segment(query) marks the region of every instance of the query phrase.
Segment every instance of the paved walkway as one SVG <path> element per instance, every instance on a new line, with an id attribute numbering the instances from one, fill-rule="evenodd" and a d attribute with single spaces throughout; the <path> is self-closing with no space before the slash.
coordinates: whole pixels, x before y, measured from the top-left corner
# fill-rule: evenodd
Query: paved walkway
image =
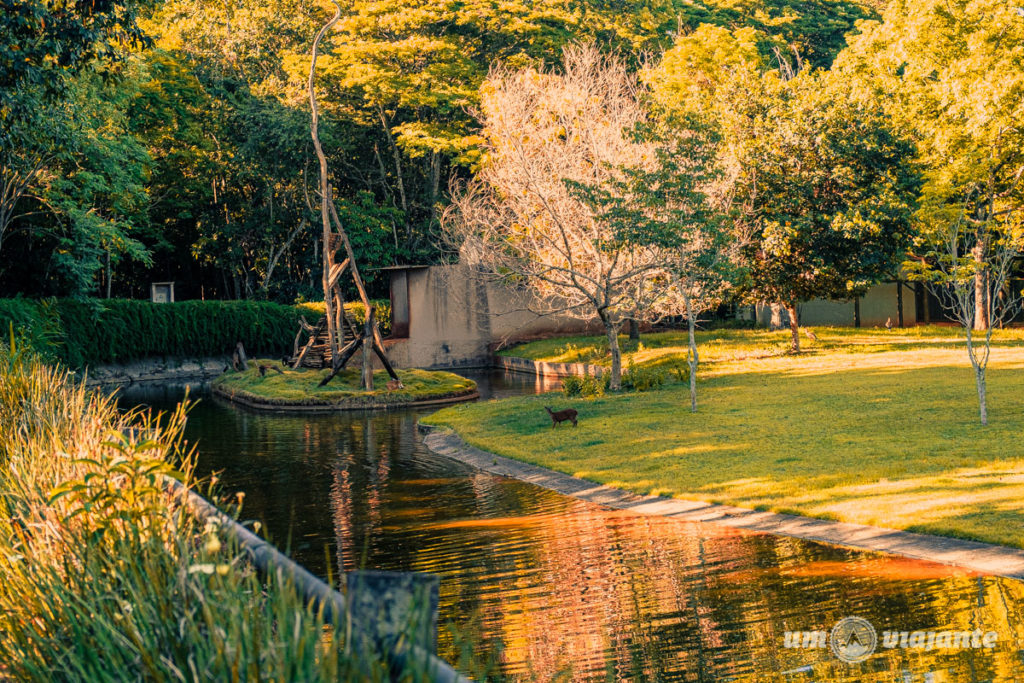
<path id="1" fill-rule="evenodd" d="M 642 496 L 494 454 L 468 445 L 455 433 L 420 425 L 420 430 L 426 432 L 424 443 L 432 452 L 455 459 L 491 473 L 515 478 L 579 499 L 641 514 L 665 516 L 686 521 L 714 523 L 755 532 L 761 532 L 844 546 L 861 550 L 878 551 L 965 568 L 982 574 L 1024 579 L 1024 550 L 959 539 L 927 535 L 857 524 L 845 523 L 701 502 L 652 496 Z"/>

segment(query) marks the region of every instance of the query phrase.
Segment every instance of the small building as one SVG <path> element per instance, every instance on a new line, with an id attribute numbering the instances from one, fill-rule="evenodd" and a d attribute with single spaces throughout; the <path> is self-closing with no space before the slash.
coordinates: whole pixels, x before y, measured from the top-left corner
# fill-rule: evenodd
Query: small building
<path id="1" fill-rule="evenodd" d="M 151 283 L 151 302 L 156 303 L 173 303 L 175 300 L 175 284 L 172 280 L 171 282 L 155 282 Z"/>
<path id="2" fill-rule="evenodd" d="M 542 316 L 532 312 L 531 297 L 528 293 L 481 276 L 475 269 L 465 265 L 425 266 L 408 265 L 382 268 L 389 275 L 392 312 L 392 334 L 385 341 L 389 358 L 397 367 L 479 367 L 489 364 L 492 351 L 497 346 L 523 340 L 558 334 L 587 332 L 592 327 L 587 322 L 563 315 Z"/>

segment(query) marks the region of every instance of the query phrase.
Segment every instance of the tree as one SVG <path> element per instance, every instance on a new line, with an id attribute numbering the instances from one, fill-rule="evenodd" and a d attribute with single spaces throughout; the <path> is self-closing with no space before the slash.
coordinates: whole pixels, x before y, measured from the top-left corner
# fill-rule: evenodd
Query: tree
<path id="1" fill-rule="evenodd" d="M 799 352 L 798 303 L 815 298 L 851 298 L 894 270 L 910 245 L 913 233 L 910 219 L 919 185 L 910 143 L 897 135 L 871 106 L 852 97 L 842 82 L 827 72 L 806 70 L 796 73 L 784 62 L 781 69 L 766 70 L 759 54 L 746 50 L 750 57 L 717 69 L 712 59 L 698 59 L 708 41 L 684 39 L 677 46 L 684 58 L 666 58 L 664 68 L 651 74 L 658 100 L 670 107 L 672 91 L 693 94 L 675 109 L 705 111 L 722 137 L 720 161 L 724 178 L 716 193 L 721 206 L 730 208 L 738 230 L 746 236 L 742 260 L 747 272 L 744 288 L 750 300 L 777 303 L 789 313 L 793 352 Z M 750 44 L 751 37 L 738 34 L 732 41 Z"/>
<path id="2" fill-rule="evenodd" d="M 541 313 L 563 312 L 587 319 L 597 316 L 605 329 L 611 354 L 611 389 L 621 387 L 621 354 L 617 336 L 625 315 L 633 310 L 637 291 L 652 285 L 649 275 L 661 267 L 663 259 L 657 245 L 647 242 L 642 234 L 624 235 L 610 222 L 601 218 L 593 205 L 572 188 L 582 186 L 600 186 L 615 177 L 617 170 L 651 151 L 629 133 L 646 119 L 637 81 L 620 59 L 601 55 L 595 47 L 574 45 L 565 49 L 561 72 L 495 67 L 482 90 L 480 119 L 487 157 L 476 179 L 456 194 L 445 221 L 446 235 L 465 263 L 476 265 L 486 272 L 530 289 Z"/>
<path id="3" fill-rule="evenodd" d="M 882 103 L 886 114 L 915 141 L 924 179 L 917 219 L 920 230 L 916 257 L 905 265 L 917 276 L 930 284 L 953 317 L 965 327 L 968 356 L 975 373 L 981 423 L 987 424 L 986 377 L 992 327 L 1012 318 L 1019 305 L 1019 293 L 1010 289 L 1010 278 L 1021 248 L 1020 231 L 1024 201 L 1024 68 L 1020 48 L 1024 41 L 1024 16 L 1018 8 L 998 0 L 928 2 L 892 2 L 880 22 L 868 22 L 837 61 L 836 69 L 843 77 L 857 85 L 862 98 Z M 974 332 L 983 332 L 984 342 L 977 348 Z"/>
<path id="4" fill-rule="evenodd" d="M 571 185 L 595 211 L 596 220 L 604 223 L 612 235 L 628 244 L 659 247 L 662 265 L 637 284 L 636 300 L 646 296 L 642 309 L 652 315 L 683 314 L 688 323 L 691 412 L 697 411 L 696 383 L 699 359 L 695 330 L 698 315 L 720 303 L 737 273 L 735 266 L 737 241 L 719 212 L 714 209 L 706 193 L 717 176 L 715 161 L 717 139 L 704 123 L 692 117 L 683 120 L 675 119 L 637 130 L 640 139 L 649 143 L 648 155 L 619 168 L 616 175 L 597 186 Z"/>
<path id="5" fill-rule="evenodd" d="M 999 237 L 990 232 L 1004 217 L 1024 207 L 1024 189 L 1020 181 L 1024 168 L 1024 69 L 1019 47 L 1024 41 L 1024 17 L 1019 9 L 1004 1 L 929 0 L 925 2 L 894 2 L 888 7 L 881 22 L 866 22 L 835 66 L 848 80 L 857 84 L 863 98 L 879 103 L 887 114 L 917 145 L 919 161 L 925 170 L 918 220 L 924 232 L 938 231 L 926 239 L 930 244 L 946 244 L 951 230 L 961 235 L 964 224 L 976 226 L 978 233 L 971 238 L 975 255 L 975 331 L 985 330 L 993 322 L 985 317 L 993 289 L 987 279 L 987 239 Z"/>
<path id="6" fill-rule="evenodd" d="M 928 249 L 925 260 L 908 264 L 908 268 L 915 278 L 926 282 L 952 316 L 966 330 L 966 350 L 975 375 L 981 425 L 988 425 L 986 374 L 991 348 L 991 339 L 994 328 L 1013 319 L 1021 310 L 1022 292 L 1014 289 L 1011 279 L 1024 245 L 1024 208 L 997 216 L 964 215 L 952 220 L 946 220 L 928 231 L 925 238 Z M 988 323 L 983 330 L 981 345 L 975 339 L 975 323 L 980 317 Z M 979 280 L 985 284 L 984 296 L 977 296 L 977 284 Z"/>
<path id="7" fill-rule="evenodd" d="M 57 111 L 69 85 L 84 70 L 89 68 L 104 69 L 123 58 L 129 47 L 143 43 L 145 38 L 135 22 L 138 3 L 133 0 L 106 0 L 92 3 L 50 2 L 43 0 L 0 0 L 0 244 L 17 214 L 17 204 L 33 187 L 43 169 L 64 150 L 61 146 L 65 130 L 61 125 L 61 112 Z"/>

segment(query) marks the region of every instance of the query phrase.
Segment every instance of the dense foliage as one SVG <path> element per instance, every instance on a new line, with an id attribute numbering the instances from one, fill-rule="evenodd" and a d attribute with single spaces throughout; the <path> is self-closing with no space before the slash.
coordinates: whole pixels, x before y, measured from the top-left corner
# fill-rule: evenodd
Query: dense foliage
<path id="1" fill-rule="evenodd" d="M 0 293 L 41 296 L 92 295 L 130 297 L 145 295 L 150 281 L 177 280 L 181 298 L 256 298 L 287 302 L 316 296 L 319 270 L 314 189 L 304 86 L 313 34 L 330 7 L 326 2 L 236 0 L 218 5 L 190 0 L 138 3 L 124 0 L 90 3 L 3 0 L 0 16 L 0 86 L 4 139 L 0 147 L 0 169 L 13 190 L 0 207 Z M 578 39 L 592 39 L 604 49 L 618 50 L 637 67 L 643 52 L 654 55 L 701 24 L 753 30 L 758 48 L 771 60 L 772 48 L 798 52 L 808 65 L 828 66 L 858 20 L 875 16 L 870 3 L 853 0 L 714 2 L 698 4 L 677 0 L 620 3 L 551 1 L 494 5 L 359 0 L 346 4 L 343 20 L 327 40 L 318 81 L 325 115 L 321 127 L 342 215 L 373 291 L 382 296 L 386 284 L 372 268 L 404 262 L 435 261 L 439 211 L 448 201 L 449 180 L 473 175 L 483 160 L 472 111 L 479 103 L 479 88 L 493 64 L 548 66 L 561 60 L 561 48 Z"/>

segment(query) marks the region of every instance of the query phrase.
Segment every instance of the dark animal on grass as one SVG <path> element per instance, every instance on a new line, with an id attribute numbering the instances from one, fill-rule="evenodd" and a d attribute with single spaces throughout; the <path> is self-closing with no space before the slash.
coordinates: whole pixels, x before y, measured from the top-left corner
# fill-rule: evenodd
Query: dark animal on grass
<path id="1" fill-rule="evenodd" d="M 260 377 L 265 377 L 268 371 L 273 371 L 279 374 L 284 375 L 283 371 L 275 366 L 267 364 L 261 363 L 257 365 Z"/>
<path id="2" fill-rule="evenodd" d="M 565 421 L 571 421 L 575 428 L 577 425 L 577 418 L 578 412 L 574 409 L 567 409 L 556 411 L 552 411 L 550 407 L 545 406 L 545 408 L 549 414 L 552 420 L 552 428 L 556 427 L 558 423 Z"/>

